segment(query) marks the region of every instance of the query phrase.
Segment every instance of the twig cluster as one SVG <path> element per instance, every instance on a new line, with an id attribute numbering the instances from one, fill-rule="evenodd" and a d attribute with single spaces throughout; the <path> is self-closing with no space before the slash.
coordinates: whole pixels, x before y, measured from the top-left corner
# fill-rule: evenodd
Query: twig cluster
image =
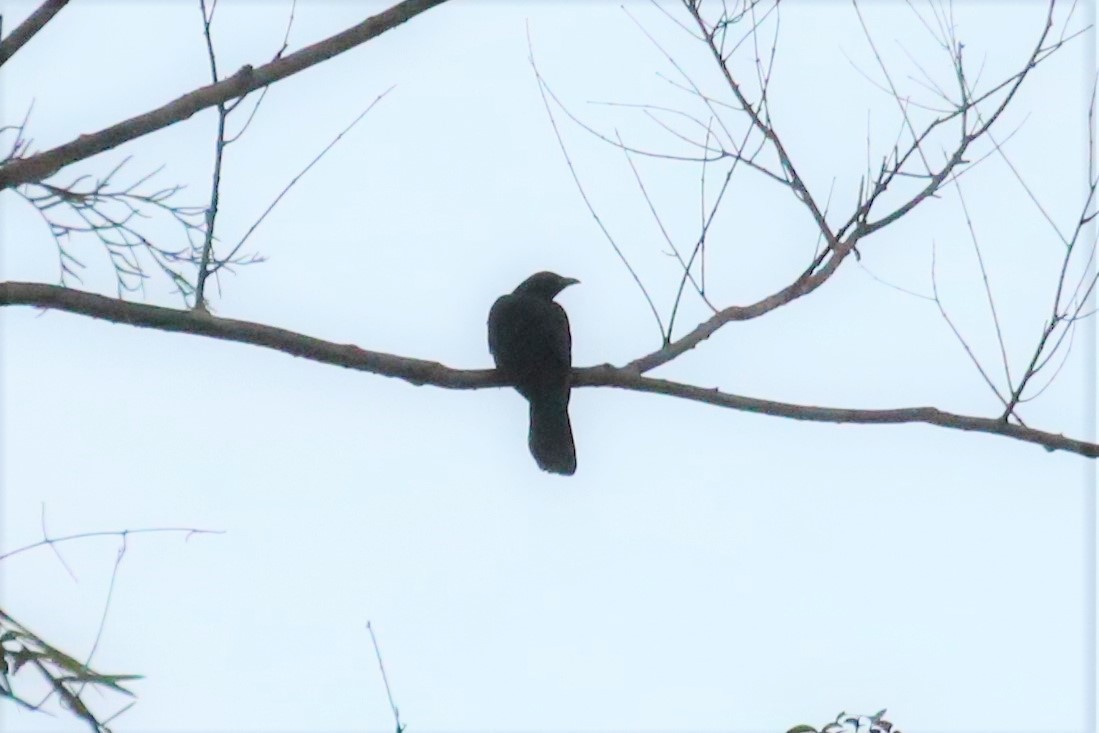
<path id="1" fill-rule="evenodd" d="M 1042 27 L 1027 57 L 1002 79 L 981 83 L 981 70 L 973 75 L 948 2 L 931 1 L 924 11 L 908 6 L 948 61 L 955 88 L 943 88 L 916 59 L 916 83 L 935 98 L 931 103 L 918 102 L 900 89 L 856 1 L 851 5 L 877 67 L 875 76 L 860 71 L 875 87 L 893 99 L 898 111 L 898 130 L 891 147 L 875 156 L 867 139 L 867 163 L 848 213 L 834 211 L 835 178 L 825 194 L 812 189 L 787 147 L 771 106 L 771 86 L 781 23 L 779 0 L 682 0 L 679 15 L 656 1 L 652 5 L 703 50 L 723 87 L 722 93 L 706 92 L 678 58 L 630 13 L 626 12 L 675 73 L 661 78 L 691 101 L 683 109 L 651 104 L 604 103 L 637 111 L 669 136 L 675 150 L 647 150 L 627 143 L 617 130 L 608 134 L 583 120 L 558 99 L 530 57 L 553 129 L 583 200 L 650 307 L 661 334 L 661 347 L 628 363 L 624 370 L 642 374 L 667 363 L 701 343 L 730 322 L 756 319 L 815 291 L 829 281 L 851 254 L 861 261 L 860 247 L 873 235 L 949 191 L 957 196 L 965 215 L 1003 365 L 1004 380 L 994 378 L 950 316 L 938 289 L 933 248 L 930 297 L 912 293 L 933 303 L 1002 407 L 1000 420 L 1026 426 L 1017 413 L 1018 405 L 1041 395 L 1066 361 L 1076 323 L 1092 314 L 1085 310 L 1096 284 L 1094 264 L 1096 243 L 1086 232 L 1095 215 L 1094 141 L 1089 140 L 1089 187 L 1070 234 L 1062 234 L 1012 164 L 1002 145 L 1014 132 L 999 140 L 993 132 L 1025 81 L 1051 56 L 1087 29 L 1072 29 L 1075 3 L 1058 22 L 1055 2 L 1050 0 Z M 1065 250 L 1050 316 L 1021 376 L 1013 373 L 989 276 L 963 193 L 963 175 L 993 155 L 1001 157 L 1050 224 Z M 817 243 L 813 255 L 784 287 L 750 305 L 717 306 L 705 290 L 707 250 L 715 245 L 711 226 L 734 176 L 749 175 L 784 188 L 815 226 Z M 592 205 L 573 164 L 556 119 L 556 108 L 582 129 L 623 152 L 661 236 L 678 264 L 678 287 L 666 321 L 622 247 Z M 688 251 L 685 256 L 650 197 L 634 159 L 637 155 L 700 167 L 700 216 L 697 228 L 686 235 Z M 680 336 L 674 329 L 685 292 L 693 292 L 712 315 Z M 707 181 L 716 172 L 719 185 L 708 196 Z M 1045 384 L 1035 387 L 1035 376 L 1047 369 Z"/>

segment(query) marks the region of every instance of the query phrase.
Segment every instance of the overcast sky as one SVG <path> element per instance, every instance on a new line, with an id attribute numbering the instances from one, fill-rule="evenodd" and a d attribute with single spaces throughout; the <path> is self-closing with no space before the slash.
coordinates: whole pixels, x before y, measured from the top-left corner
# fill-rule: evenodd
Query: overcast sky
<path id="1" fill-rule="evenodd" d="M 570 405 L 580 467 L 571 479 L 540 473 L 526 449 L 526 405 L 513 390 L 446 391 L 319 364 L 254 347 L 21 308 L 2 309 L 2 552 L 40 540 L 43 506 L 50 535 L 157 527 L 221 529 L 221 536 L 130 536 L 92 666 L 104 672 L 141 674 L 136 705 L 113 723 L 116 731 L 391 730 L 394 724 L 365 623 L 373 622 L 402 721 L 415 731 L 777 730 L 883 708 L 903 731 L 1083 731 L 1092 711 L 1087 659 L 1093 463 L 1015 440 L 927 426 L 818 425 L 603 387 L 576 389 Z M 548 118 L 528 56 L 569 111 L 602 133 L 648 151 L 682 155 L 685 146 L 638 109 L 597 103 L 652 104 L 704 115 L 664 51 L 709 95 L 730 100 L 711 58 L 654 5 L 559 2 L 449 2 L 356 49 L 274 85 L 245 136 L 227 152 L 217 233 L 235 242 L 291 178 L 380 93 L 392 90 L 282 201 L 248 243 L 267 259 L 223 278 L 210 296 L 213 313 L 462 368 L 490 367 L 484 323 L 493 300 L 543 268 L 582 280 L 559 297 L 571 320 L 576 365 L 623 364 L 660 346 L 654 316 L 579 195 Z M 1000 406 L 933 303 L 878 282 L 929 295 L 933 245 L 941 299 L 976 355 L 1002 385 L 1003 366 L 972 242 L 955 189 L 861 244 L 862 264 L 851 261 L 821 290 L 757 320 L 733 324 L 654 375 L 786 403 L 858 408 L 925 406 L 994 417 Z M 151 3 L 75 1 L 0 71 L 3 125 L 29 117 L 35 149 L 46 149 L 162 104 L 210 81 L 197 0 Z M 866 164 L 888 153 L 902 120 L 851 5 L 813 2 L 783 7 L 771 92 L 773 120 L 812 193 L 846 220 Z M 1054 231 L 1002 157 L 994 154 L 960 180 L 985 263 L 1013 373 L 1022 372 L 1048 315 L 1063 251 Z M 1070 232 L 1084 197 L 1087 108 L 1095 43 L 1084 34 L 1035 71 L 993 134 L 1056 226 Z M 789 282 L 813 256 L 814 224 L 786 189 L 741 168 L 709 238 L 707 293 L 718 306 L 750 303 Z M 47 547 L 0 562 L 3 609 L 64 650 L 84 658 L 95 640 L 120 541 L 103 537 L 58 545 L 77 582 Z M 553 110 L 590 202 L 668 318 L 680 275 L 623 154 Z M 155 181 L 187 184 L 181 202 L 206 204 L 217 114 L 210 111 L 60 172 L 55 182 L 107 171 L 127 155 L 130 181 L 163 165 Z M 954 22 L 978 86 L 989 86 L 1021 67 L 1043 27 L 1043 3 L 985 2 L 955 7 Z M 955 83 L 945 56 L 906 3 L 867 3 L 862 16 L 903 95 L 932 102 L 919 68 L 945 87 Z M 1054 384 L 1020 412 L 1031 426 L 1094 441 L 1094 324 L 1087 323 Z M 214 32 L 222 73 L 269 60 L 282 42 L 290 3 L 220 0 Z M 57 282 L 58 253 L 38 213 L 10 191 L 0 195 L 3 280 Z M 688 250 L 698 233 L 701 165 L 638 156 L 633 159 L 675 243 Z M 382 3 L 299 1 L 289 43 L 291 51 L 357 23 Z M 78 731 L 85 727 L 53 705 L 51 718 L 0 705 L 6 731 Z M 76 241 L 85 289 L 114 295 L 112 271 L 94 241 Z M 709 313 L 697 297 L 687 297 L 677 317 L 677 337 Z M 181 300 L 154 278 L 143 300 L 179 308 Z M 7 33 L 35 4 L 0 0 Z M 1080 30 L 1095 17 L 1084 2 L 1069 25 Z M 179 230 L 153 220 L 149 230 L 170 243 Z M 90 696 L 105 717 L 126 701 Z M 711 201 L 726 169 L 707 171 Z M 752 64 L 738 70 L 754 90 Z"/>

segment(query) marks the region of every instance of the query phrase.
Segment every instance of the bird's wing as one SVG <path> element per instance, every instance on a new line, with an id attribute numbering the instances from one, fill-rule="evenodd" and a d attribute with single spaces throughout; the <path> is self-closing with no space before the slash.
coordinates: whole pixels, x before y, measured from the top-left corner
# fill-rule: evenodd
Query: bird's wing
<path id="1" fill-rule="evenodd" d="M 571 335 L 569 323 L 566 313 L 561 305 L 551 301 L 550 303 L 552 307 L 547 315 L 553 326 L 548 332 L 552 334 L 553 340 L 551 347 L 554 355 L 558 362 L 566 368 L 571 368 Z"/>
<path id="2" fill-rule="evenodd" d="M 497 299 L 490 310 L 488 321 L 488 343 L 490 352 L 494 357 L 499 366 L 500 358 L 514 353 L 518 346 L 523 333 L 528 326 L 528 319 L 525 315 L 522 302 L 515 296 L 510 293 Z"/>
<path id="3" fill-rule="evenodd" d="M 488 324 L 488 346 L 498 367 L 521 372 L 526 371 L 538 364 L 550 363 L 560 368 L 571 368 L 571 337 L 567 315 L 559 304 L 540 298 L 509 294 L 498 298 L 490 310 Z"/>

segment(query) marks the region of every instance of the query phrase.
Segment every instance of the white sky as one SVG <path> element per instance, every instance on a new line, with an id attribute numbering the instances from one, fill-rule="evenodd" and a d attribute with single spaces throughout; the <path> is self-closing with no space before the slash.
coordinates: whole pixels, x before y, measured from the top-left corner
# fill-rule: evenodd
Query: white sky
<path id="1" fill-rule="evenodd" d="M 392 730 L 392 719 L 364 623 L 373 620 L 396 701 L 410 730 L 776 730 L 884 708 L 903 731 L 1080 731 L 1087 720 L 1085 537 L 1093 464 L 1012 440 L 924 426 L 836 426 L 795 422 L 618 390 L 579 388 L 571 400 L 579 469 L 569 480 L 540 473 L 526 450 L 526 406 L 512 390 L 448 391 L 325 366 L 259 348 L 107 324 L 68 314 L 2 309 L 2 552 L 40 539 L 43 504 L 52 535 L 165 525 L 225 530 L 219 537 L 131 536 L 93 668 L 141 675 L 138 704 L 114 723 L 115 730 Z M 450 2 L 346 54 L 275 85 L 245 137 L 228 150 L 218 234 L 232 242 L 318 151 L 381 91 L 397 86 L 291 193 L 250 241 L 268 260 L 222 280 L 214 313 L 458 367 L 490 366 L 483 325 L 491 302 L 532 272 L 548 268 L 583 281 L 560 297 L 572 320 L 575 364 L 624 363 L 659 346 L 650 312 L 581 201 L 554 137 L 528 59 L 528 29 L 541 74 L 578 117 L 641 148 L 681 153 L 684 147 L 637 111 L 588 103 L 608 101 L 700 108 L 662 79 L 677 74 L 637 25 L 652 33 L 705 90 L 723 93 L 711 61 L 650 4 Z M 852 261 L 822 290 L 756 321 L 735 324 L 655 374 L 754 397 L 838 407 L 924 406 L 994 416 L 998 405 L 933 305 L 880 285 Z M 41 150 L 159 105 L 209 81 L 197 2 L 145 3 L 75 2 L 0 72 L 3 123 L 18 122 L 33 99 L 30 133 Z M 881 78 L 850 5 L 805 2 L 784 8 L 772 89 L 775 123 L 813 193 L 846 217 L 866 161 L 868 121 L 876 160 L 891 146 L 899 120 L 896 104 L 863 77 Z M 1052 298 L 1061 245 L 1000 157 L 993 156 L 961 180 L 986 262 L 1014 372 L 1024 369 Z M 1056 223 L 1068 229 L 1082 204 L 1092 40 L 1082 36 L 1035 73 L 995 134 L 1016 166 Z M 707 276 L 718 305 L 746 304 L 786 283 L 814 251 L 812 224 L 784 189 L 740 170 L 711 239 Z M 952 191 L 862 244 L 863 264 L 878 277 L 927 294 L 933 240 L 943 301 L 976 352 L 1002 382 L 996 341 L 962 210 Z M 119 542 L 110 537 L 59 546 L 80 581 L 74 583 L 48 547 L 2 562 L 3 609 L 76 656 L 92 648 Z M 569 151 L 592 201 L 667 316 L 679 274 L 622 155 L 558 115 Z M 209 112 L 62 172 L 57 180 L 107 170 L 128 154 L 133 177 L 167 164 L 157 181 L 188 183 L 187 202 L 206 203 L 216 114 Z M 1040 32 L 1043 4 L 987 2 L 956 8 L 958 32 L 984 84 L 1019 66 Z M 1093 325 L 1087 324 L 1055 385 L 1021 412 L 1032 426 L 1093 440 Z M 945 85 L 950 67 L 905 4 L 871 3 L 863 15 L 904 93 L 929 99 L 905 50 Z M 269 60 L 281 41 L 289 3 L 220 0 L 215 32 L 223 73 Z M 36 212 L 10 193 L 0 196 L 4 280 L 56 281 L 57 252 Z M 676 243 L 687 248 L 698 230 L 699 165 L 636 159 Z M 382 3 L 299 2 L 291 50 L 352 25 Z M 29 714 L 5 705 L 0 722 L 9 731 L 83 730 L 76 719 Z M 74 244 L 88 266 L 82 287 L 112 295 L 114 284 L 100 249 Z M 34 6 L 0 0 L 7 32 Z M 707 313 L 694 299 L 680 316 L 678 336 Z M 179 306 L 160 282 L 146 300 Z M 108 715 L 122 703 L 103 699 L 95 709 Z M 1095 16 L 1080 6 L 1074 28 Z"/>

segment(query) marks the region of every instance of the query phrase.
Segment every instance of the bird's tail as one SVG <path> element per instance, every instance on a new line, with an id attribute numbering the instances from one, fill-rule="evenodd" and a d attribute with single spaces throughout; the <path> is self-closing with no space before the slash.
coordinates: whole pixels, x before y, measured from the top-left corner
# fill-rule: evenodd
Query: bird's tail
<path id="1" fill-rule="evenodd" d="M 561 394 L 538 396 L 530 400 L 530 413 L 529 448 L 539 467 L 545 471 L 566 475 L 574 475 L 576 468 L 576 455 L 568 412 L 569 392 Z"/>

